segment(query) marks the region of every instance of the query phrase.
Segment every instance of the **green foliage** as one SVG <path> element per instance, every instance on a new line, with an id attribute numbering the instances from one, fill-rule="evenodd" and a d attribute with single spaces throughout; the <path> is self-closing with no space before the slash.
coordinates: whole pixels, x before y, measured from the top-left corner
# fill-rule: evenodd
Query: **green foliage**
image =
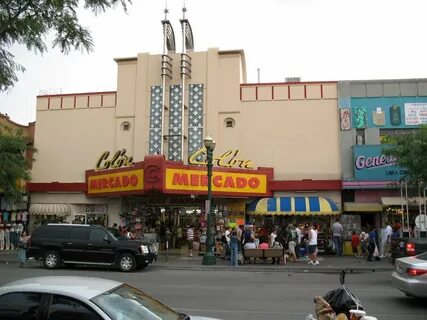
<path id="1" fill-rule="evenodd" d="M 132 3 L 131 0 L 86 0 L 82 1 L 76 0 L 0 0 L 0 92 L 10 89 L 18 79 L 16 73 L 23 72 L 25 68 L 14 61 L 14 57 L 8 50 L 13 44 L 25 45 L 27 49 L 40 53 L 47 51 L 47 47 L 44 41 L 45 36 L 51 31 L 55 31 L 55 38 L 53 41 L 53 47 L 58 47 L 65 54 L 69 53 L 71 49 L 92 51 L 94 46 L 93 40 L 88 30 L 82 27 L 79 23 L 76 11 L 79 7 L 80 2 L 84 2 L 84 9 L 91 10 L 95 15 L 103 12 L 120 4 L 126 12 L 127 10 L 127 5 Z"/>
<path id="2" fill-rule="evenodd" d="M 413 184 L 417 184 L 421 180 L 427 183 L 427 126 L 420 126 L 420 128 L 414 133 L 394 137 L 390 142 L 394 143 L 384 148 L 384 154 L 393 156 L 396 158 L 397 164 L 408 171 L 406 179 Z"/>
<path id="3" fill-rule="evenodd" d="M 0 131 L 0 188 L 5 195 L 6 200 L 11 203 L 19 203 L 22 197 L 22 191 L 20 187 L 20 182 L 23 180 L 28 182 L 30 178 L 29 169 L 29 164 L 26 158 L 26 151 L 33 148 L 19 132 L 13 132 L 4 127 Z"/>

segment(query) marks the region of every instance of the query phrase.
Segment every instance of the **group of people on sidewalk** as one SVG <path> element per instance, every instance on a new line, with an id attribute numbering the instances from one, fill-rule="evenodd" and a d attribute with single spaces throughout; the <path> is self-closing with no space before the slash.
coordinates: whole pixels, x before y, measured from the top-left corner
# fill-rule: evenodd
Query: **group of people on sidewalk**
<path id="1" fill-rule="evenodd" d="M 318 241 L 318 226 L 315 224 L 308 224 L 303 227 L 289 223 L 287 227 L 281 226 L 274 226 L 270 232 L 260 232 L 256 233 L 253 226 L 240 226 L 237 228 L 226 227 L 224 234 L 217 240 L 225 250 L 225 258 L 229 260 L 229 264 L 233 266 L 237 266 L 240 260 L 244 259 L 249 263 L 254 262 L 244 257 L 244 251 L 257 248 L 262 249 L 274 248 L 284 249 L 284 256 L 280 258 L 272 258 L 272 264 L 277 264 L 291 262 L 297 262 L 302 255 L 308 255 L 309 260 L 308 263 L 312 265 L 320 265 L 317 257 L 318 251 L 317 247 Z"/>
<path id="2" fill-rule="evenodd" d="M 374 225 L 367 225 L 360 230 L 360 233 L 355 230 L 352 231 L 351 242 L 353 255 L 357 258 L 363 258 L 370 262 L 391 256 L 392 246 L 395 245 L 399 238 L 401 238 L 401 225 L 398 220 L 395 220 L 393 225 L 388 221 L 386 222 L 384 227 L 381 231 L 381 236 Z M 333 246 L 337 256 L 343 256 L 343 228 L 338 217 L 332 227 L 333 239 Z"/>

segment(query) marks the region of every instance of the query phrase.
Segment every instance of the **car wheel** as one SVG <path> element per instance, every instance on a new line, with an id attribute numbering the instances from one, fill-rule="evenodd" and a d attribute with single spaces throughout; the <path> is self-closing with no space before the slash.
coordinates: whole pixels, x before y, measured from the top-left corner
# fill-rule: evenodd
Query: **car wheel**
<path id="1" fill-rule="evenodd" d="M 129 272 L 134 271 L 136 267 L 136 263 L 135 259 L 133 255 L 128 253 L 123 253 L 119 258 L 119 262 L 118 264 L 120 271 L 125 272 Z"/>
<path id="2" fill-rule="evenodd" d="M 59 268 L 61 259 L 59 254 L 55 251 L 49 251 L 45 254 L 44 261 L 44 266 L 48 269 L 54 269 Z"/>

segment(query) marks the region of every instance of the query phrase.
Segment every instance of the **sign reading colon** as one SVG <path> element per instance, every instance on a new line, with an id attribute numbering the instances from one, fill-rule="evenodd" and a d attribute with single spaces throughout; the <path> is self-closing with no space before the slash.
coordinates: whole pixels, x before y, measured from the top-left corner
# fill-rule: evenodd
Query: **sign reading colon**
<path id="1" fill-rule="evenodd" d="M 123 149 L 118 151 L 113 155 L 111 159 L 109 159 L 110 153 L 109 151 L 105 151 L 100 157 L 97 162 L 96 167 L 96 171 L 100 170 L 115 169 L 123 167 L 129 167 L 133 165 L 133 157 L 130 157 L 126 155 L 126 149 Z"/>
<path id="2" fill-rule="evenodd" d="M 230 168 L 235 167 L 247 169 L 254 169 L 254 166 L 251 160 L 246 160 L 238 158 L 238 154 L 240 150 L 228 150 L 219 157 L 213 158 L 213 164 L 215 164 L 219 167 Z M 206 148 L 202 147 L 202 148 L 193 153 L 189 158 L 188 163 L 194 165 L 205 165 L 207 164 L 205 160 L 198 160 L 206 157 Z"/>

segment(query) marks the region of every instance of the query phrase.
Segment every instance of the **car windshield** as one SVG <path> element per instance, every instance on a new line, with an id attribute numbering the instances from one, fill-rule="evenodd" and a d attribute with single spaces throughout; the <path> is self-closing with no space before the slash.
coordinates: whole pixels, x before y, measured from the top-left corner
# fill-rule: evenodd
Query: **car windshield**
<path id="1" fill-rule="evenodd" d="M 427 260 L 427 252 L 424 252 L 424 253 L 417 255 L 416 258 L 422 260 Z"/>
<path id="2" fill-rule="evenodd" d="M 114 320 L 132 320 L 136 319 L 153 320 L 173 320 L 184 319 L 185 315 L 180 314 L 139 290 L 130 286 L 124 284 L 110 291 L 106 292 L 91 299 L 93 302 Z"/>

